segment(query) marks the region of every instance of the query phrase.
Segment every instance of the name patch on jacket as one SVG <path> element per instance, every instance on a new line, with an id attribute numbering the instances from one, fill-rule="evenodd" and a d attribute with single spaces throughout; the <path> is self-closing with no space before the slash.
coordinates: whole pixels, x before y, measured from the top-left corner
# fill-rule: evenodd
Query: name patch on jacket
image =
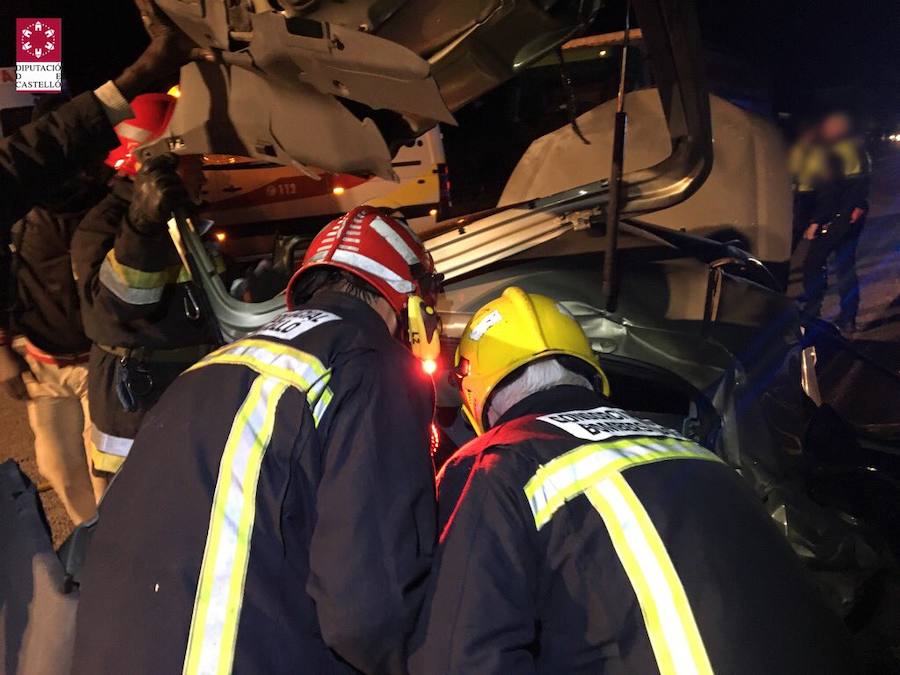
<path id="1" fill-rule="evenodd" d="M 337 315 L 326 311 L 310 309 L 303 309 L 284 313 L 271 322 L 260 329 L 253 335 L 274 337 L 284 340 L 290 340 L 307 331 L 321 324 L 340 319 Z"/>
<path id="2" fill-rule="evenodd" d="M 551 424 L 576 437 L 588 440 L 599 441 L 620 436 L 660 436 L 687 440 L 680 433 L 650 421 L 636 418 L 619 409 L 607 407 L 600 407 L 590 410 L 579 410 L 561 413 L 556 413 L 538 417 L 541 421 Z"/>

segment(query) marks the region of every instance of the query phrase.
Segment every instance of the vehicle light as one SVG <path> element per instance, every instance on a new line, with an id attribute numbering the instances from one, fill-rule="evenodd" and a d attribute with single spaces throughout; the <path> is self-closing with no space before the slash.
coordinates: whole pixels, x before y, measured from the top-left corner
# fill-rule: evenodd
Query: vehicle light
<path id="1" fill-rule="evenodd" d="M 431 359 L 427 359 L 422 361 L 422 368 L 425 373 L 430 376 L 434 374 L 437 370 L 437 364 L 435 360 Z"/>
<path id="2" fill-rule="evenodd" d="M 435 208 L 429 210 L 429 216 L 436 217 L 438 212 L 437 209 L 433 209 Z"/>
<path id="3" fill-rule="evenodd" d="M 335 186 L 332 191 L 334 195 L 340 195 L 344 194 L 345 190 L 345 188 L 341 186 Z"/>
<path id="4" fill-rule="evenodd" d="M 215 235 L 214 235 L 217 241 L 222 242 L 226 240 L 227 236 L 225 232 L 216 232 Z"/>
<path id="5" fill-rule="evenodd" d="M 439 430 L 436 424 L 433 421 L 430 428 L 430 454 L 434 456 L 440 444 L 440 435 Z"/>

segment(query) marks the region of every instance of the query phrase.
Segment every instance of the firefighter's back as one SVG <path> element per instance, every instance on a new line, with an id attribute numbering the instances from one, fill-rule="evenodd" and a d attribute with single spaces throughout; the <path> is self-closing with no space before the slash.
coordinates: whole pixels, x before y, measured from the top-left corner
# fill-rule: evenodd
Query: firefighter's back
<path id="1" fill-rule="evenodd" d="M 307 308 L 285 314 L 257 334 L 219 349 L 177 379 L 144 422 L 133 449 L 103 503 L 85 568 L 77 633 L 74 673 L 113 673 L 213 672 L 215 664 L 232 663 L 234 672 L 294 672 L 299 665 L 314 673 L 355 672 L 331 653 L 322 641 L 314 604 L 307 591 L 310 540 L 316 520 L 315 498 L 322 471 L 322 440 L 347 391 L 357 386 L 361 373 L 377 380 L 384 369 L 397 368 L 397 342 L 354 320 L 353 307 L 338 312 Z"/>
<path id="2" fill-rule="evenodd" d="M 714 455 L 675 432 L 632 417 L 590 392 L 556 395 L 550 391 L 525 400 L 522 416 L 497 426 L 452 458 L 438 486 L 443 530 L 440 568 L 458 569 L 458 582 L 452 573 L 438 575 L 423 647 L 413 659 L 413 672 L 504 672 L 523 663 L 503 656 L 521 650 L 540 673 L 848 673 L 850 652 L 841 623 L 823 604 L 788 544 L 740 476 Z M 483 605 L 480 613 L 468 610 L 469 595 Z M 490 655 L 484 645 L 487 634 L 498 648 Z"/>

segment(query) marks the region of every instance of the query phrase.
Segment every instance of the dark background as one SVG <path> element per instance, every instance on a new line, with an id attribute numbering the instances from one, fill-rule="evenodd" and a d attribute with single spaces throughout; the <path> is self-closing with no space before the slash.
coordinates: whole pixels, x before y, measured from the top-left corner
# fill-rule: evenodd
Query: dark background
<path id="1" fill-rule="evenodd" d="M 854 113 L 872 140 L 900 130 L 900 12 L 895 0 L 755 0 L 696 0 L 710 90 L 738 105 L 776 120 L 789 136 L 800 121 L 838 107 Z M 562 85 L 558 67 L 533 68 L 455 113 L 460 127 L 443 127 L 444 143 L 452 183 L 451 200 L 444 209 L 446 217 L 493 206 L 521 154 L 535 138 L 567 123 L 571 111 L 579 114 L 614 96 L 619 52 L 613 49 L 608 58 L 568 65 L 578 95 L 570 99 Z M 15 59 L 15 17 L 61 17 L 63 21 L 63 69 L 73 95 L 113 78 L 141 52 L 148 40 L 131 0 L 0 0 L 0 66 L 13 66 Z M 624 23 L 625 0 L 610 0 L 590 33 L 620 30 Z M 650 84 L 638 58 L 632 59 L 628 83 L 638 87 Z"/>
<path id="2" fill-rule="evenodd" d="M 895 0 L 871 0 L 851 2 L 844 0 L 697 0 L 704 44 L 734 62 L 734 78 L 753 77 L 770 88 L 772 111 L 799 113 L 824 105 L 848 105 L 894 122 L 900 110 L 900 12 Z M 14 65 L 14 18 L 19 17 L 63 17 L 63 48 L 65 73 L 74 93 L 90 88 L 118 74 L 140 51 L 147 41 L 134 6 L 127 0 L 4 0 L 0 9 L 0 65 Z M 623 1 L 611 0 L 607 19 L 621 24 Z"/>

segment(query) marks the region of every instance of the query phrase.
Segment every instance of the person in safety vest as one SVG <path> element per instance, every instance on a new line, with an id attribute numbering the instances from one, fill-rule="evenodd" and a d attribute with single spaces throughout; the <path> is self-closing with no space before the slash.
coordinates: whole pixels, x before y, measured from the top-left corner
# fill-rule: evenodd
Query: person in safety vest
<path id="1" fill-rule="evenodd" d="M 115 127 L 122 143 L 108 155 L 106 162 L 118 172 L 110 183 L 110 194 L 85 216 L 72 240 L 72 258 L 82 304 L 85 331 L 92 341 L 89 368 L 89 401 L 93 425 L 90 445 L 93 471 L 113 475 L 126 459 L 141 421 L 174 379 L 215 347 L 217 339 L 202 308 L 199 293 L 185 268 L 166 228 L 174 206 L 199 199 L 203 184 L 202 157 L 195 155 L 179 157 L 172 155 L 155 156 L 140 168 L 136 155 L 137 147 L 160 137 L 166 130 L 177 99 L 164 93 L 142 94 L 131 103 L 136 116 Z"/>
<path id="2" fill-rule="evenodd" d="M 331 223 L 314 239 L 287 290 L 289 311 L 253 334 L 217 350 L 179 377 L 146 418 L 129 456 L 104 499 L 83 572 L 73 672 L 94 675 L 105 673 L 406 673 L 406 647 L 422 600 L 436 536 L 434 472 L 429 450 L 435 387 L 412 352 L 425 341 L 437 344 L 439 328 L 432 308 L 439 283 L 430 254 L 403 221 L 370 207 L 359 207 Z"/>
<path id="3" fill-rule="evenodd" d="M 788 165 L 792 180 L 793 198 L 793 220 L 791 252 L 795 250 L 812 221 L 815 212 L 820 190 L 828 181 L 829 167 L 828 154 L 819 137 L 819 125 L 810 123 L 804 126 L 790 149 L 788 156 Z"/>
<path id="4" fill-rule="evenodd" d="M 851 336 L 857 329 L 856 322 L 858 313 L 860 292 L 856 271 L 856 252 L 868 210 L 868 196 L 871 172 L 871 161 L 862 138 L 854 132 L 852 121 L 847 114 L 838 112 L 826 116 L 821 125 L 821 137 L 829 158 L 830 178 L 818 191 L 811 224 L 806 229 L 804 237 L 811 242 L 803 267 L 803 313 L 807 319 L 818 319 L 828 284 L 827 261 L 833 254 L 840 309 L 834 324 L 844 333 Z"/>
<path id="5" fill-rule="evenodd" d="M 606 673 L 780 674 L 848 672 L 849 653 L 843 627 L 819 599 L 794 553 L 744 481 L 714 454 L 675 431 L 617 409 L 608 398 L 608 383 L 579 325 L 564 306 L 546 297 L 511 288 L 476 312 L 463 332 L 455 361 L 464 412 L 479 436 L 458 451 L 438 476 L 440 542 L 429 584 L 429 592 L 411 648 L 410 671 L 415 675 L 451 674 Z"/>

